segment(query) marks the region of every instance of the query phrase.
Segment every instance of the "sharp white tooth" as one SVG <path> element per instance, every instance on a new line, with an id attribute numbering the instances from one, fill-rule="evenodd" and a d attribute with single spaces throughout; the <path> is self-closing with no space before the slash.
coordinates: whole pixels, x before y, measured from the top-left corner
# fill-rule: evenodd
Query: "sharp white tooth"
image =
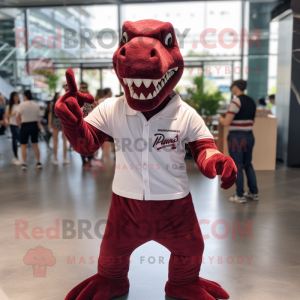
<path id="1" fill-rule="evenodd" d="M 176 72 L 172 71 L 171 74 L 172 75 Z"/>
<path id="2" fill-rule="evenodd" d="M 152 80 L 150 79 L 144 79 L 142 80 L 146 88 L 148 88 L 151 84 Z"/>
<path id="3" fill-rule="evenodd" d="M 129 87 L 131 87 L 133 82 L 133 79 L 130 78 L 126 78 L 126 81 Z"/>
<path id="4" fill-rule="evenodd" d="M 126 86 L 127 84 L 127 82 L 125 78 L 123 78 L 123 81 Z"/>
<path id="5" fill-rule="evenodd" d="M 135 93 L 134 92 L 133 98 L 135 99 L 139 99 L 138 95 Z"/>
<path id="6" fill-rule="evenodd" d="M 178 69 L 178 67 L 174 68 L 175 71 L 179 70 Z"/>
<path id="7" fill-rule="evenodd" d="M 166 79 L 165 78 L 164 83 L 166 83 L 168 79 Z"/>
<path id="8" fill-rule="evenodd" d="M 156 97 L 157 93 L 155 90 L 153 93 L 153 98 Z"/>
<path id="9" fill-rule="evenodd" d="M 160 82 L 162 78 L 157 81 Z"/>
<path id="10" fill-rule="evenodd" d="M 146 99 L 144 95 L 142 94 L 144 93 L 141 93 L 139 99 L 141 100 L 145 100 Z"/>
<path id="11" fill-rule="evenodd" d="M 157 86 L 158 91 L 162 90 L 161 89 L 161 87 L 159 83 Z"/>
<path id="12" fill-rule="evenodd" d="M 155 88 L 160 80 L 153 80 L 153 86 L 154 84 Z"/>
<path id="13" fill-rule="evenodd" d="M 134 84 L 138 87 L 140 87 L 142 83 L 143 80 L 141 79 L 133 79 Z"/>
<path id="14" fill-rule="evenodd" d="M 149 93 L 147 97 L 147 99 L 152 99 L 153 98 L 151 93 Z"/>
<path id="15" fill-rule="evenodd" d="M 165 85 L 163 81 L 161 83 L 161 87 L 163 87 Z"/>

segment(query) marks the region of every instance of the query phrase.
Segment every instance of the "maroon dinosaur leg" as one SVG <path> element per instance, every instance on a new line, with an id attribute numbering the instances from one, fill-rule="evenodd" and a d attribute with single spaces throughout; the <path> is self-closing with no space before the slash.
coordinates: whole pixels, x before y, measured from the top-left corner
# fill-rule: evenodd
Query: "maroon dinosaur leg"
<path id="1" fill-rule="evenodd" d="M 229 299 L 227 292 L 217 283 L 199 277 L 199 275 L 204 247 L 204 243 L 201 231 L 194 208 L 191 195 L 190 194 L 184 198 L 172 201 L 165 210 L 165 215 L 161 211 L 157 218 L 156 223 L 160 225 L 160 236 L 166 236 L 160 238 L 154 239 L 158 242 L 163 245 L 171 251 L 171 255 L 169 265 L 169 278 L 165 288 L 166 294 L 175 298 L 193 300 L 214 300 L 215 298 L 224 299 Z"/>

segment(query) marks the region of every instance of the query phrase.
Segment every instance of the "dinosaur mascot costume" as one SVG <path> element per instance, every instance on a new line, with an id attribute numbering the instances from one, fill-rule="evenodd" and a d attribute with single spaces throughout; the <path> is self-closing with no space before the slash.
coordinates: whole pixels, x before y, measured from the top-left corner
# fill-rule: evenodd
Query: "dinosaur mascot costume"
<path id="1" fill-rule="evenodd" d="M 84 118 L 81 109 L 85 102 L 94 103 L 92 95 L 80 93 L 77 89 L 72 69 L 67 71 L 66 75 L 69 91 L 58 100 L 54 110 L 62 122 L 64 131 L 73 148 L 82 155 L 91 155 L 111 136 L 118 142 L 121 148 L 116 155 L 116 164 L 121 166 L 116 169 L 113 184 L 113 194 L 107 224 L 101 245 L 97 274 L 85 280 L 69 292 L 65 300 L 107 300 L 129 292 L 129 283 L 128 276 L 130 255 L 137 247 L 151 240 L 155 241 L 166 247 L 171 253 L 169 264 L 168 280 L 164 289 L 168 296 L 181 299 L 200 300 L 229 299 L 229 295 L 218 283 L 199 277 L 204 242 L 194 208 L 184 162 L 185 152 L 185 143 L 189 144 L 195 161 L 199 169 L 206 177 L 211 178 L 221 175 L 222 188 L 227 189 L 235 183 L 237 170 L 231 158 L 220 153 L 215 146 L 214 139 L 200 116 L 173 91 L 182 74 L 184 65 L 172 24 L 155 20 L 143 20 L 135 22 L 124 22 L 122 30 L 122 38 L 116 51 L 113 56 L 113 65 L 117 76 L 125 92 L 125 96 L 107 99 Z"/>

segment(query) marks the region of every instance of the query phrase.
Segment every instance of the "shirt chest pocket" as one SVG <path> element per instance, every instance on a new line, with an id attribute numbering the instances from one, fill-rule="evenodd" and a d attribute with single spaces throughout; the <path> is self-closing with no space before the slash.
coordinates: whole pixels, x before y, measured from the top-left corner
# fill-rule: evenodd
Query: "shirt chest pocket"
<path id="1" fill-rule="evenodd" d="M 153 129 L 151 138 L 152 140 L 152 146 L 155 150 L 160 151 L 169 151 L 176 150 L 180 146 L 181 138 L 181 131 L 178 125 L 178 124 L 177 120 L 171 120 L 167 119 L 169 120 L 161 120 L 156 123 Z"/>

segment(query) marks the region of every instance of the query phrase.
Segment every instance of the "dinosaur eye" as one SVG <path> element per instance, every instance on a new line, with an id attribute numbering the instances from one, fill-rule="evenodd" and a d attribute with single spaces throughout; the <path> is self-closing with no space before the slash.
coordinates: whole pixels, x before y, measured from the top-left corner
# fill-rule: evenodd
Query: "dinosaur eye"
<path id="1" fill-rule="evenodd" d="M 122 36 L 122 41 L 125 45 L 128 41 L 128 36 L 126 32 L 124 32 Z"/>
<path id="2" fill-rule="evenodd" d="M 168 33 L 165 39 L 165 45 L 170 46 L 172 45 L 172 39 L 173 41 L 172 34 L 170 33 Z"/>

